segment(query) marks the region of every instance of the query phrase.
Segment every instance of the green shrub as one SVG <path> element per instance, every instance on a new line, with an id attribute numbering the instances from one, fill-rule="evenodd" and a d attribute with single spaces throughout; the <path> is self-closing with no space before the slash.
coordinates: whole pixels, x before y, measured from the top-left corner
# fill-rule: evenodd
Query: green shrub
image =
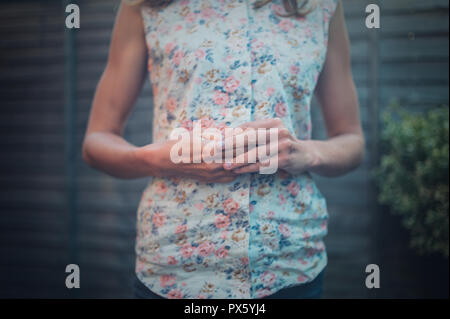
<path id="1" fill-rule="evenodd" d="M 383 126 L 381 136 L 382 154 L 380 166 L 376 171 L 376 178 L 379 189 L 379 203 L 389 206 L 392 213 L 400 216 L 403 224 L 410 232 L 411 236 L 410 245 L 421 254 L 428 253 L 443 253 L 448 259 L 449 251 L 449 112 L 448 107 L 443 107 L 430 111 L 425 114 L 410 114 L 394 106 L 384 113 L 382 118 Z"/>

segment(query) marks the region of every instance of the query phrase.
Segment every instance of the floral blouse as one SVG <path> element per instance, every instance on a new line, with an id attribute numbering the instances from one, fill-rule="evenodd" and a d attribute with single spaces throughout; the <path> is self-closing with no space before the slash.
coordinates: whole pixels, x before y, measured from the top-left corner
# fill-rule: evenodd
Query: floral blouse
<path id="1" fill-rule="evenodd" d="M 254 173 L 241 175 L 233 182 L 227 184 L 203 183 L 187 178 L 152 178 L 144 192 L 137 212 L 136 275 L 153 292 L 168 298 L 260 298 L 274 293 L 283 288 L 310 282 L 323 270 L 328 262 L 323 239 L 327 232 L 328 213 L 325 200 L 309 174 L 290 175 L 281 171 L 271 175 Z M 281 17 L 275 12 L 286 13 L 281 0 L 275 0 L 257 9 L 252 7 L 253 0 L 176 0 L 163 7 L 155 8 L 141 7 L 149 55 L 148 66 L 154 97 L 153 142 L 165 141 L 173 129 L 180 127 L 191 129 L 194 121 L 200 121 L 204 128 L 215 127 L 221 129 L 260 119 L 278 117 L 282 119 L 286 127 L 300 139 L 311 139 L 310 102 L 326 56 L 329 22 L 336 8 L 337 0 L 311 0 L 314 10 L 305 17 Z"/>

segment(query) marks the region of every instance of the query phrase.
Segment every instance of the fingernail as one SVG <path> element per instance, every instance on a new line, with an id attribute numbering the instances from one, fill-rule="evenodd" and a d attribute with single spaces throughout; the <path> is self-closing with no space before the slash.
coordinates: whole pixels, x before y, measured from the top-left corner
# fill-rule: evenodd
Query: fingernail
<path id="1" fill-rule="evenodd" d="M 224 165 L 225 169 L 231 169 L 232 165 L 231 163 L 225 163 Z"/>

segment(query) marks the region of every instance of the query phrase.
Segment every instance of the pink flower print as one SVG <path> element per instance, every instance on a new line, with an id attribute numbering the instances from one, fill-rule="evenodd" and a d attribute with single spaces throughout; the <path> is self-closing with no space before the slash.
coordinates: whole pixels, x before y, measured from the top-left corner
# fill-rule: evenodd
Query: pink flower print
<path id="1" fill-rule="evenodd" d="M 293 25 L 292 21 L 287 19 L 283 19 L 278 25 L 280 28 L 282 30 L 286 32 L 287 32 L 292 29 Z"/>
<path id="2" fill-rule="evenodd" d="M 174 256 L 168 256 L 167 261 L 168 264 L 171 265 L 176 265 L 178 262 Z"/>
<path id="3" fill-rule="evenodd" d="M 198 78 L 194 78 L 196 79 L 194 80 L 197 85 L 200 85 L 202 83 L 203 79 L 200 77 L 196 77 Z"/>
<path id="4" fill-rule="evenodd" d="M 214 9 L 210 8 L 205 8 L 207 9 L 203 9 L 201 13 L 201 17 L 204 18 L 208 18 L 212 17 L 215 13 Z"/>
<path id="5" fill-rule="evenodd" d="M 291 73 L 294 74 L 298 74 L 300 70 L 300 69 L 297 65 L 293 64 L 295 65 L 291 65 L 290 70 Z"/>
<path id="6" fill-rule="evenodd" d="M 267 296 L 271 294 L 271 291 L 269 289 L 265 288 L 263 289 L 258 289 L 256 292 L 257 299 L 258 298 L 262 298 Z"/>
<path id="7" fill-rule="evenodd" d="M 215 256 L 219 258 L 224 258 L 228 256 L 228 249 L 224 248 L 226 247 L 222 247 L 220 248 L 215 252 Z"/>
<path id="8" fill-rule="evenodd" d="M 301 274 L 297 277 L 297 282 L 300 283 L 304 283 L 308 281 L 308 277 L 305 276 Z"/>
<path id="9" fill-rule="evenodd" d="M 300 257 L 298 261 L 303 265 L 307 265 L 309 263 L 307 261 L 301 258 Z"/>
<path id="10" fill-rule="evenodd" d="M 260 41 L 259 41 L 254 45 L 256 46 L 254 46 L 256 50 L 258 50 L 262 48 L 264 46 L 264 42 Z"/>
<path id="11" fill-rule="evenodd" d="M 167 70 L 167 74 L 168 78 L 171 78 L 173 74 L 173 70 L 172 68 L 168 68 Z M 164 93 L 167 93 L 167 90 L 169 89 L 165 88 L 163 89 Z"/>
<path id="12" fill-rule="evenodd" d="M 191 257 L 193 255 L 195 248 L 191 244 L 187 243 L 183 245 L 180 250 L 181 256 L 186 259 Z"/>
<path id="13" fill-rule="evenodd" d="M 309 194 L 313 194 L 313 189 L 311 185 L 309 183 L 306 187 L 306 189 Z"/>
<path id="14" fill-rule="evenodd" d="M 188 131 L 192 131 L 193 129 L 193 122 L 190 120 L 186 120 L 181 123 L 181 127 L 182 127 L 188 130 Z"/>
<path id="15" fill-rule="evenodd" d="M 167 193 L 168 189 L 167 185 L 163 182 L 159 182 L 156 186 L 156 191 L 155 189 L 156 194 L 163 196 Z"/>
<path id="16" fill-rule="evenodd" d="M 159 213 L 155 213 L 152 218 L 152 223 L 153 221 L 154 226 L 159 228 L 159 227 L 163 226 L 166 220 L 166 217 L 164 213 L 158 212 Z"/>
<path id="17" fill-rule="evenodd" d="M 263 284 L 267 287 L 269 287 L 275 282 L 276 276 L 275 274 L 267 271 L 264 272 L 264 273 L 260 275 L 260 279 Z"/>
<path id="18" fill-rule="evenodd" d="M 267 214 L 267 218 L 271 219 L 275 217 L 275 212 L 271 211 L 270 210 Z"/>
<path id="19" fill-rule="evenodd" d="M 184 56 L 184 52 L 181 50 L 177 50 L 174 55 L 173 58 L 174 63 L 177 65 L 179 65 Z"/>
<path id="20" fill-rule="evenodd" d="M 239 85 L 240 83 L 239 81 L 232 76 L 230 76 L 224 80 L 224 86 L 226 91 L 230 93 L 235 91 Z"/>
<path id="21" fill-rule="evenodd" d="M 292 181 L 287 187 L 287 189 L 293 197 L 297 196 L 300 190 L 300 188 L 299 184 L 294 181 Z"/>
<path id="22" fill-rule="evenodd" d="M 153 68 L 153 59 L 151 58 L 148 59 L 147 68 L 149 72 L 152 72 Z"/>
<path id="23" fill-rule="evenodd" d="M 189 23 L 193 23 L 196 19 L 196 14 L 192 12 L 188 13 L 185 17 L 185 21 Z"/>
<path id="24" fill-rule="evenodd" d="M 286 224 L 280 224 L 278 228 L 280 233 L 285 237 L 290 237 L 291 233 L 290 230 Z"/>
<path id="25" fill-rule="evenodd" d="M 214 252 L 214 245 L 210 242 L 204 242 L 198 246 L 198 255 L 204 257 L 206 257 L 210 255 Z"/>
<path id="26" fill-rule="evenodd" d="M 229 216 L 224 215 L 222 214 L 218 214 L 214 222 L 215 226 L 220 229 L 223 228 L 225 228 L 229 226 L 230 222 Z"/>
<path id="27" fill-rule="evenodd" d="M 266 92 L 268 96 L 270 96 L 274 94 L 275 90 L 273 87 L 268 87 L 270 88 L 267 88 Z"/>
<path id="28" fill-rule="evenodd" d="M 165 48 L 165 52 L 168 56 L 170 54 L 175 47 L 176 46 L 174 42 L 170 42 L 166 44 Z"/>
<path id="29" fill-rule="evenodd" d="M 240 258 L 241 263 L 244 265 L 248 265 L 249 263 L 249 258 L 247 257 L 244 257 Z"/>
<path id="30" fill-rule="evenodd" d="M 220 112 L 221 116 L 225 118 L 227 116 L 228 112 L 227 107 L 226 109 L 225 107 L 221 109 Z"/>
<path id="31" fill-rule="evenodd" d="M 223 203 L 223 207 L 226 213 L 230 214 L 234 214 L 238 211 L 239 207 L 239 204 L 231 198 L 229 198 Z"/>
<path id="32" fill-rule="evenodd" d="M 284 205 L 286 202 L 286 200 L 283 194 L 279 194 L 279 203 L 280 205 Z"/>
<path id="33" fill-rule="evenodd" d="M 175 276 L 171 275 L 162 275 L 160 278 L 160 284 L 162 288 L 171 286 L 175 284 Z"/>
<path id="34" fill-rule="evenodd" d="M 152 89 L 154 96 L 157 96 L 159 91 L 159 87 L 156 85 L 152 85 Z"/>
<path id="35" fill-rule="evenodd" d="M 213 98 L 215 104 L 220 105 L 225 105 L 229 102 L 229 98 L 227 93 L 219 92 L 221 91 L 216 91 Z"/>
<path id="36" fill-rule="evenodd" d="M 172 113 L 176 109 L 177 105 L 177 102 L 175 98 L 173 97 L 169 97 L 171 98 L 168 98 L 165 104 L 167 110 Z"/>
<path id="37" fill-rule="evenodd" d="M 215 123 L 213 118 L 203 117 L 200 119 L 201 123 L 201 128 L 204 129 L 210 128 L 214 126 Z"/>
<path id="38" fill-rule="evenodd" d="M 182 292 L 178 289 L 173 289 L 169 291 L 167 295 L 168 299 L 182 299 L 183 297 L 183 296 Z"/>
<path id="39" fill-rule="evenodd" d="M 197 49 L 195 52 L 195 56 L 199 59 L 203 59 L 206 55 L 205 51 L 202 49 Z"/>
<path id="40" fill-rule="evenodd" d="M 144 261 L 138 260 L 136 264 L 136 271 L 139 272 L 143 271 L 145 269 L 146 263 L 142 262 Z"/>
<path id="41" fill-rule="evenodd" d="M 203 211 L 204 205 L 201 203 L 197 203 L 193 206 L 196 208 L 201 211 L 202 209 Z"/>
<path id="42" fill-rule="evenodd" d="M 272 10 L 277 13 L 286 14 L 286 11 L 283 9 L 285 8 L 280 5 L 274 4 L 272 4 Z"/>
<path id="43" fill-rule="evenodd" d="M 307 232 L 305 232 L 302 237 L 302 239 L 306 240 L 310 239 L 311 235 Z"/>
<path id="44" fill-rule="evenodd" d="M 175 31 L 179 31 L 183 29 L 183 27 L 181 25 L 177 24 L 174 29 Z"/>
<path id="45" fill-rule="evenodd" d="M 177 234 L 180 234 L 186 232 L 187 230 L 187 225 L 185 224 L 181 224 L 183 225 L 178 225 L 175 230 L 176 235 Z"/>
<path id="46" fill-rule="evenodd" d="M 275 112 L 278 117 L 280 117 L 280 118 L 285 116 L 287 112 L 287 109 L 285 104 L 281 102 L 279 102 L 275 107 Z"/>
<path id="47" fill-rule="evenodd" d="M 313 36 L 313 34 L 311 28 L 307 27 L 309 28 L 305 28 L 305 31 L 304 29 L 305 34 L 308 38 L 312 38 Z"/>

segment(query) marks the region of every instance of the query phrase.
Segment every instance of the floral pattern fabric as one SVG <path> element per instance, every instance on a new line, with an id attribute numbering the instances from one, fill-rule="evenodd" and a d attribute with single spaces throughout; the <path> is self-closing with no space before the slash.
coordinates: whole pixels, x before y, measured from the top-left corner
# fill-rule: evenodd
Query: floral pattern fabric
<path id="1" fill-rule="evenodd" d="M 151 291 L 168 298 L 261 298 L 284 288 L 312 281 L 328 263 L 323 239 L 327 232 L 328 216 L 326 202 L 309 173 L 291 175 L 280 171 L 272 175 L 244 174 L 229 184 L 203 183 L 185 178 L 152 178 L 143 193 L 137 214 L 136 275 Z M 260 119 L 280 117 L 288 129 L 300 139 L 311 139 L 310 101 L 326 56 L 329 22 L 336 8 L 337 0 L 313 0 L 314 10 L 305 17 L 280 17 L 276 12 L 285 13 L 281 0 L 276 0 L 258 9 L 252 7 L 253 0 L 180 0 L 159 8 L 141 7 L 149 55 L 148 66 L 154 97 L 153 142 L 166 140 L 174 128 L 181 127 L 192 129 L 193 121 L 201 121 L 203 128 L 214 127 L 221 129 Z"/>

